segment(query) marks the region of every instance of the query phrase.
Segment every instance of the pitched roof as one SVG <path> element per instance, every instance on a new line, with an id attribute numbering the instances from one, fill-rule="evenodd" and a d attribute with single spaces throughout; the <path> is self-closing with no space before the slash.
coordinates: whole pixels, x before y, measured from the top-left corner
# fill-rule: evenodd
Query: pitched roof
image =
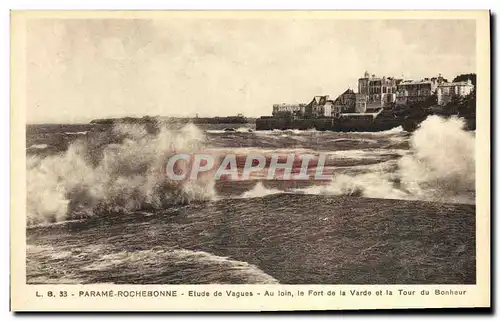
<path id="1" fill-rule="evenodd" d="M 401 85 L 410 85 L 425 84 L 429 84 L 433 83 L 429 80 L 404 80 L 398 84 Z"/>
<path id="2" fill-rule="evenodd" d="M 462 81 L 458 82 L 444 83 L 439 84 L 438 87 L 445 87 L 460 86 L 472 85 L 472 83 L 468 83 L 467 81 Z"/>

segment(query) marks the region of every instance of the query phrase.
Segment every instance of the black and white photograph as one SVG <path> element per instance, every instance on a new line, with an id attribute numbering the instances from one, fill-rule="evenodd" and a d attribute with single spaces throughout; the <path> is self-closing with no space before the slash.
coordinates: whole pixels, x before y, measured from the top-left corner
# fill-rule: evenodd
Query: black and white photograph
<path id="1" fill-rule="evenodd" d="M 489 105 L 478 103 L 482 94 L 489 97 L 489 80 L 479 70 L 479 62 L 490 54 L 478 51 L 478 20 L 489 22 L 488 11 L 476 12 L 475 18 L 438 14 L 428 18 L 393 15 L 375 18 L 270 12 L 252 13 L 239 12 L 135 15 L 133 11 L 119 15 L 27 15 L 22 29 L 25 120 L 21 129 L 25 131 L 24 193 L 25 201 L 25 284 L 53 286 L 62 285 L 451 285 L 428 290 L 438 298 L 464 296 L 466 292 L 451 286 L 478 284 L 478 217 L 489 221 L 489 213 L 478 214 L 478 161 L 491 157 L 479 148 L 477 135 L 483 123 L 478 117 L 489 117 Z M 222 288 L 223 295 L 240 297 L 297 296 L 296 290 L 274 291 Z M 110 296 L 109 292 L 87 288 L 66 295 L 82 297 Z M 185 296 L 213 295 L 193 287 Z M 125 289 L 119 295 L 124 297 L 142 295 Z M 168 286 L 157 296 L 172 295 Z"/>

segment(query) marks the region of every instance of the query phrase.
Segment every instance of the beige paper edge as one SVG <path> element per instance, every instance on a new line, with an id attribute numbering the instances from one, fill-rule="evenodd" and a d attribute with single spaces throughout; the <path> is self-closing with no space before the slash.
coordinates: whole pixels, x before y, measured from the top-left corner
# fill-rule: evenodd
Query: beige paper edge
<path id="1" fill-rule="evenodd" d="M 16 311 L 254 311 L 299 310 L 372 309 L 403 308 L 478 307 L 490 307 L 490 87 L 490 21 L 489 10 L 476 11 L 237 11 L 38 11 L 11 11 L 11 310 Z M 36 18 L 117 18 L 121 19 L 140 18 L 162 18 L 174 16 L 178 18 L 189 18 L 198 17 L 247 19 L 251 18 L 288 19 L 470 19 L 476 20 L 476 53 L 478 89 L 477 94 L 476 167 L 476 229 L 477 285 L 469 285 L 317 285 L 171 285 L 160 286 L 122 285 L 26 285 L 26 173 L 25 133 L 26 107 L 25 24 L 27 19 Z M 100 290 L 156 290 L 197 291 L 231 290 L 240 291 L 290 290 L 295 293 L 299 290 L 351 290 L 391 290 L 406 289 L 418 291 L 439 289 L 446 290 L 467 290 L 467 296 L 416 296 L 376 296 L 366 297 L 334 296 L 293 298 L 283 297 L 217 298 L 211 297 L 202 299 L 185 297 L 167 298 L 97 298 L 81 299 L 77 297 L 40 299 L 36 297 L 36 291 L 45 292 Z"/>

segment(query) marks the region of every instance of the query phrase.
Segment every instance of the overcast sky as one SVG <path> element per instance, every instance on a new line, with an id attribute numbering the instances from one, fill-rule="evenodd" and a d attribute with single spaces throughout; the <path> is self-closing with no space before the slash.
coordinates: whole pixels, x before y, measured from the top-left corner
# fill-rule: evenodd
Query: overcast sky
<path id="1" fill-rule="evenodd" d="M 451 81 L 456 74 L 476 72 L 475 37 L 475 20 L 383 20 L 277 19 L 214 19 L 178 19 L 135 20 L 115 19 L 29 20 L 27 40 L 27 121 L 31 123 L 54 122 L 85 122 L 96 118 L 109 117 L 154 115 L 173 116 L 210 116 L 243 114 L 247 116 L 271 115 L 272 103 L 289 102 L 309 102 L 314 95 L 329 95 L 334 98 L 347 88 L 357 89 L 357 80 L 367 69 L 371 74 L 410 78 L 430 77 L 441 73 Z"/>

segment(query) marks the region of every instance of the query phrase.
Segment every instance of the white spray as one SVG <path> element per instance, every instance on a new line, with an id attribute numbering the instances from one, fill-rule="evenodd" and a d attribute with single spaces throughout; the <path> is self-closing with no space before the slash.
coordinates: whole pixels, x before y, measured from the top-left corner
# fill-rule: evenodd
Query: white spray
<path id="1" fill-rule="evenodd" d="M 408 199 L 460 203 L 475 203 L 475 138 L 473 133 L 465 131 L 463 121 L 455 117 L 447 119 L 436 116 L 429 116 L 413 134 L 410 139 L 410 152 L 397 161 L 396 171 L 386 172 L 387 166 L 380 165 L 380 170 L 371 164 L 372 172 L 356 175 L 348 175 L 344 174 L 335 176 L 330 184 L 323 186 L 313 186 L 302 191 L 309 194 L 338 195 L 352 195 L 377 198 Z"/>
<path id="2" fill-rule="evenodd" d="M 179 131 L 172 131 L 163 126 L 156 135 L 148 134 L 145 126 L 121 124 L 114 127 L 111 134 L 122 137 L 122 141 L 117 144 L 109 144 L 103 148 L 102 155 L 97 164 L 93 166 L 87 144 L 83 142 L 74 142 L 64 154 L 42 158 L 30 157 L 27 162 L 27 202 L 28 224 L 34 224 L 52 222 L 109 212 L 126 212 L 146 207 L 155 208 L 163 208 L 175 204 L 184 204 L 189 202 L 210 200 L 215 197 L 214 181 L 209 177 L 204 179 L 181 181 L 171 181 L 164 174 L 164 167 L 169 156 L 179 153 L 195 153 L 201 151 L 204 145 L 204 135 L 193 125 L 187 125 Z"/>

